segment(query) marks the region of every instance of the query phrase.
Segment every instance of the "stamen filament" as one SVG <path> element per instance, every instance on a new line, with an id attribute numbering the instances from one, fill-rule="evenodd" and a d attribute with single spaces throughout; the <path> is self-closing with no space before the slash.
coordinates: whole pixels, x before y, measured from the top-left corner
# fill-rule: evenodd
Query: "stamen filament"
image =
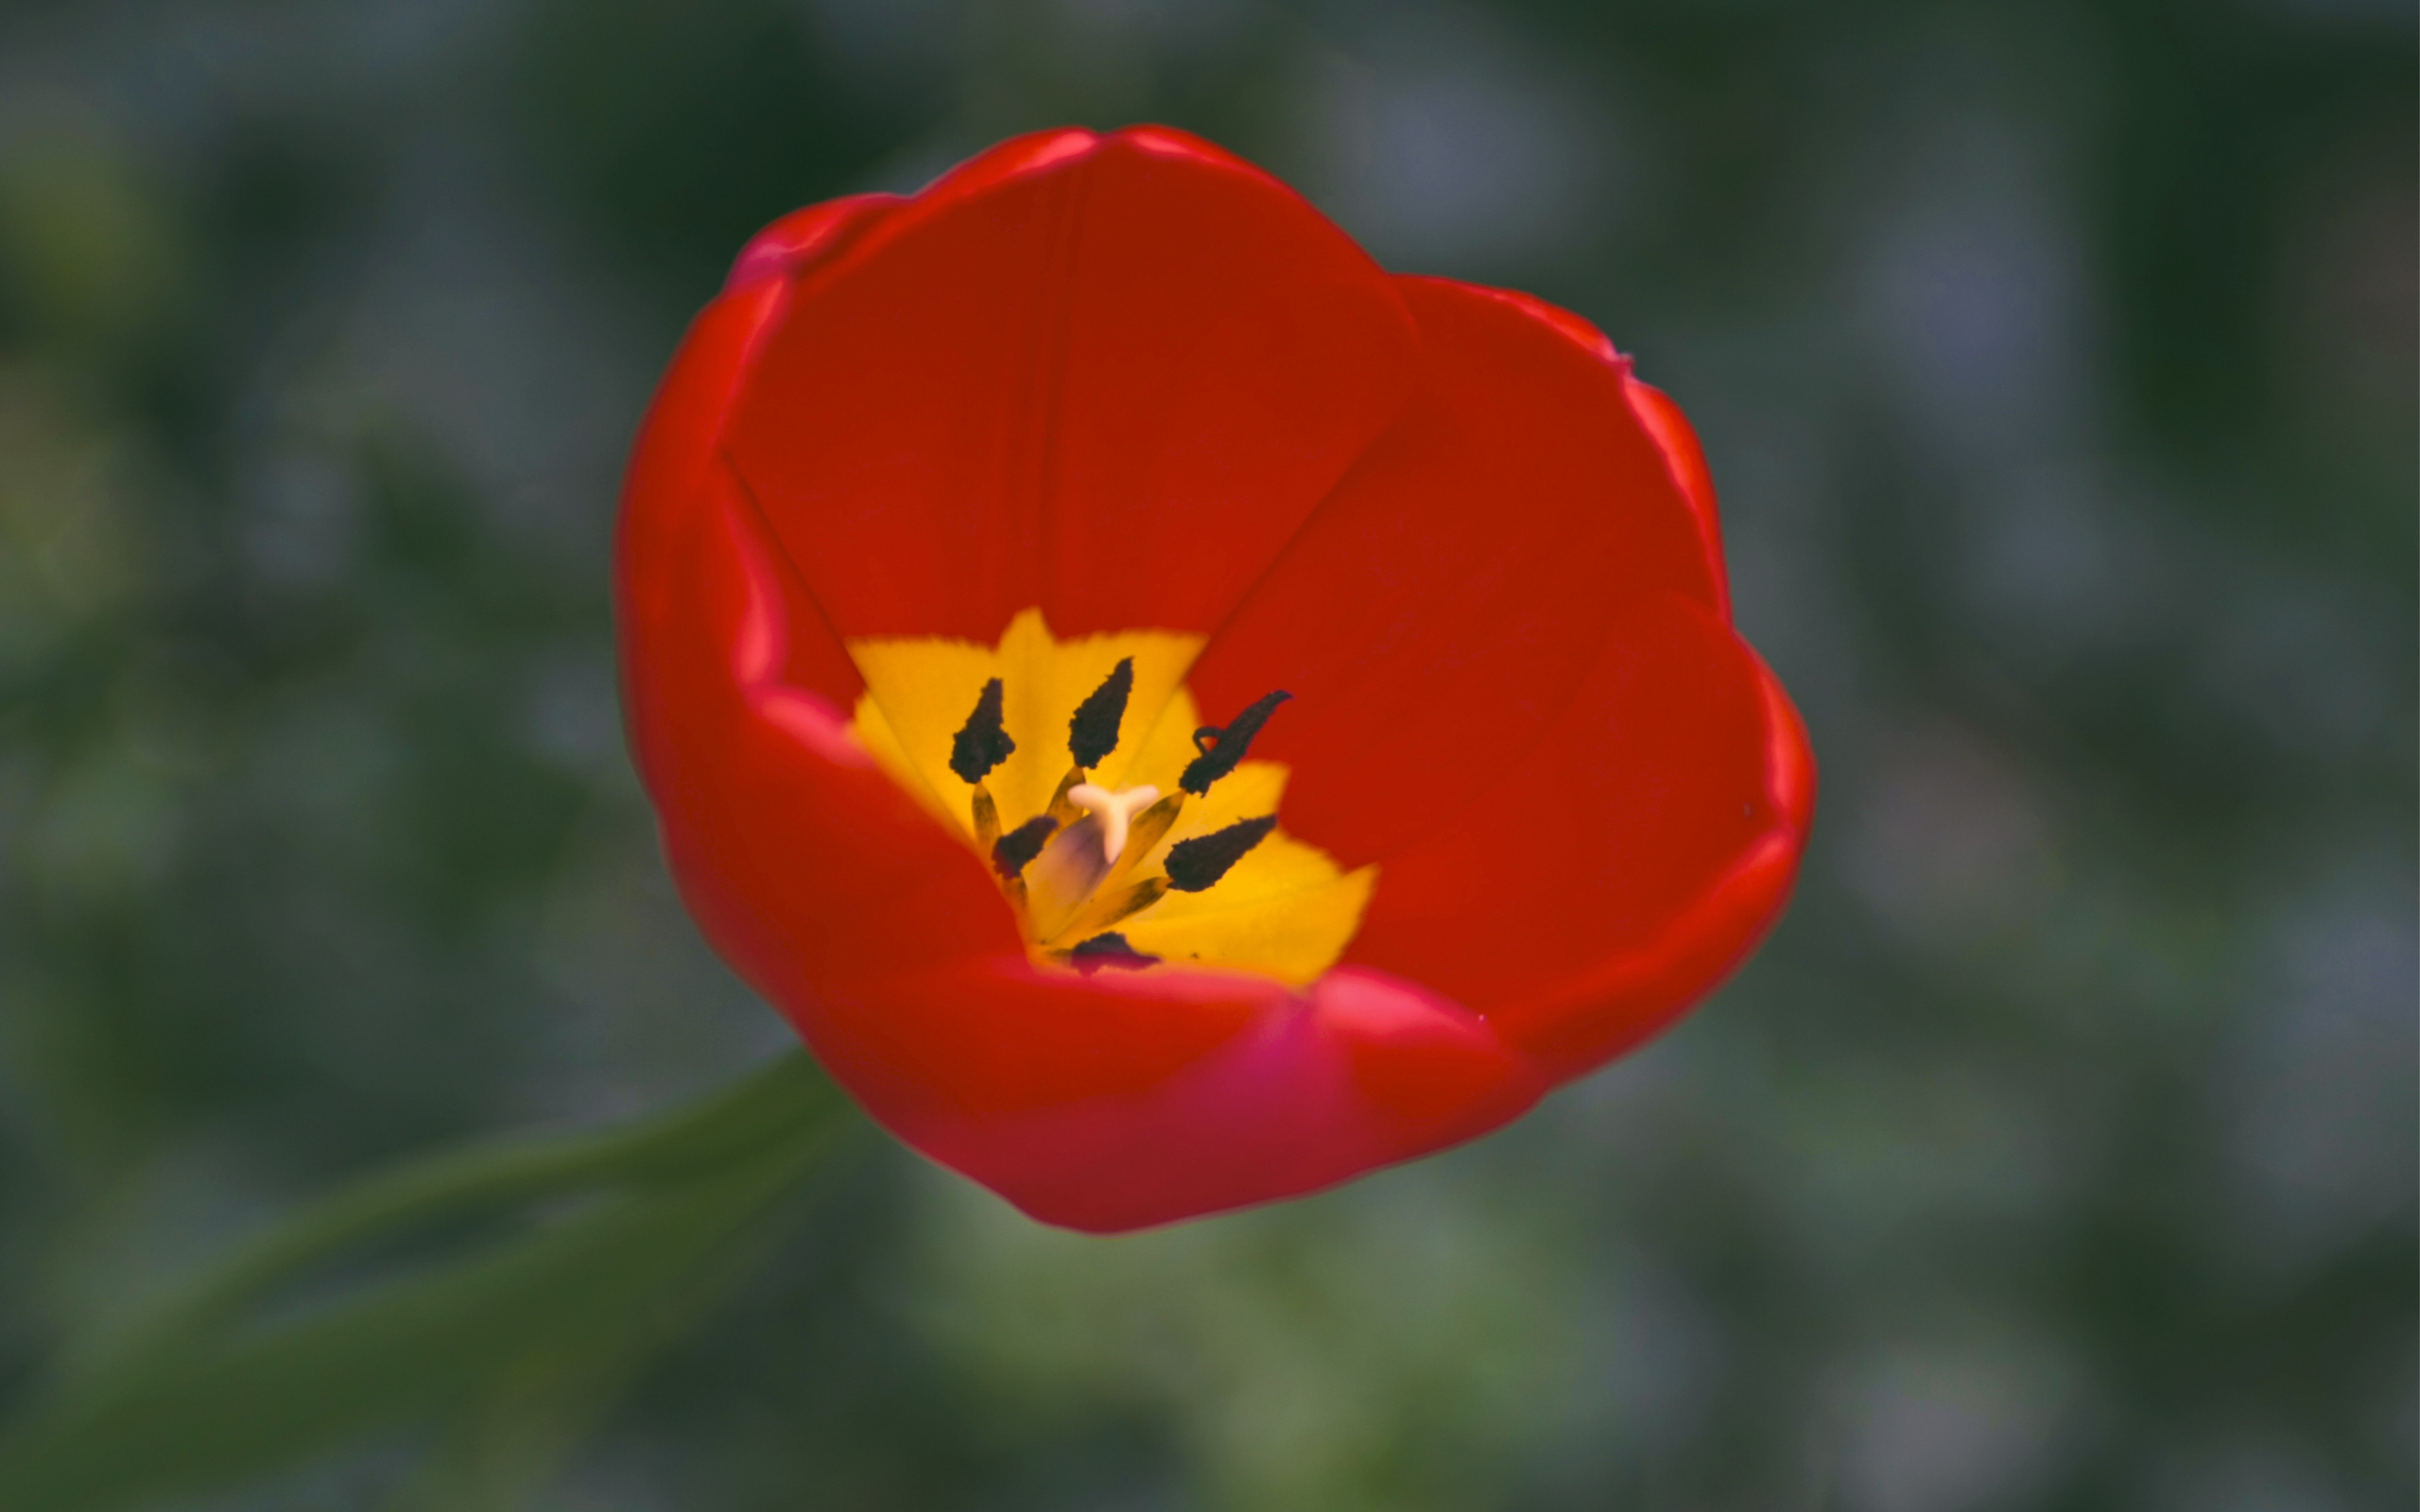
<path id="1" fill-rule="evenodd" d="M 985 784 L 979 782 L 974 785 L 971 800 L 971 816 L 977 845 L 988 853 L 1000 840 L 1000 826 L 996 804 Z"/>
<path id="2" fill-rule="evenodd" d="M 1092 902 L 1060 931 L 1060 937 L 1090 936 L 1144 911 L 1166 896 L 1171 887 L 1166 876 L 1152 876 L 1127 887 L 1104 886 L 1096 890 Z"/>
<path id="3" fill-rule="evenodd" d="M 1058 783 L 1044 812 L 1062 827 L 1077 822 L 1081 817 L 1081 812 L 1070 799 L 1069 795 L 1076 786 L 1087 781 L 1089 775 L 1082 766 L 1075 766 L 1070 768 Z"/>

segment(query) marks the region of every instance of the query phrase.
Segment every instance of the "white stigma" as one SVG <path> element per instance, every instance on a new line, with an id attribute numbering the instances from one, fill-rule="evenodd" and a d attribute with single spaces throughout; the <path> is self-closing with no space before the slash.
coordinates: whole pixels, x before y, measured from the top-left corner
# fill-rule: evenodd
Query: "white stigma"
<path id="1" fill-rule="evenodd" d="M 1068 800 L 1095 816 L 1100 823 L 1106 862 L 1115 864 L 1127 843 L 1132 816 L 1159 799 L 1161 791 L 1149 783 L 1116 793 L 1087 782 L 1071 787 L 1066 794 Z"/>

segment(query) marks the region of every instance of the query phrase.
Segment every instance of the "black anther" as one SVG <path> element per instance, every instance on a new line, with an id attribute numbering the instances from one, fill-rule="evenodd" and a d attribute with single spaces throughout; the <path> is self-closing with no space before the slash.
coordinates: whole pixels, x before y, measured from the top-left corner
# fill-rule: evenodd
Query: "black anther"
<path id="1" fill-rule="evenodd" d="M 1074 946 L 1069 953 L 1070 964 L 1088 976 L 1104 967 L 1113 967 L 1123 970 L 1137 970 L 1159 963 L 1160 958 L 1136 952 L 1121 933 L 1110 932 L 1093 936 Z"/>
<path id="2" fill-rule="evenodd" d="M 1211 887 L 1276 827 L 1277 819 L 1274 814 L 1241 821 L 1207 834 L 1181 842 L 1170 849 L 1164 865 L 1173 890 L 1199 892 Z"/>
<path id="3" fill-rule="evenodd" d="M 1254 737 L 1278 705 L 1291 697 L 1290 694 L 1282 690 L 1270 693 L 1245 709 L 1225 728 L 1202 727 L 1194 732 L 1194 742 L 1201 754 L 1186 765 L 1179 781 L 1184 791 L 1198 796 L 1205 794 L 1212 783 L 1231 772 L 1244 759 Z M 1205 747 L 1205 737 L 1214 743 Z"/>
<path id="4" fill-rule="evenodd" d="M 1069 724 L 1069 750 L 1077 765 L 1090 768 L 1114 751 L 1133 683 L 1133 665 L 1132 657 L 1121 660 L 1101 684 L 1077 709 Z"/>
<path id="5" fill-rule="evenodd" d="M 967 722 L 955 736 L 949 765 L 954 773 L 969 783 L 977 782 L 1011 754 L 1016 747 L 1003 727 L 1003 683 L 999 678 L 988 679 Z"/>
<path id="6" fill-rule="evenodd" d="M 1002 835 L 994 845 L 992 855 L 993 864 L 1004 878 L 1014 878 L 1034 859 L 1057 829 L 1057 824 L 1046 816 L 1040 816 L 1027 821 L 1016 829 Z"/>

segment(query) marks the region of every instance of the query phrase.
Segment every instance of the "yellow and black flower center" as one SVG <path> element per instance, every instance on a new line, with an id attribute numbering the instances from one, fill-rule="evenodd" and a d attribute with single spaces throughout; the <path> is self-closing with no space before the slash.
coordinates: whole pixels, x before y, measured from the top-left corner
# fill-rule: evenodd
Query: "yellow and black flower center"
<path id="1" fill-rule="evenodd" d="M 1134 631 L 1059 642 L 1032 609 L 1014 618 L 995 647 L 929 637 L 855 640 L 849 647 L 867 681 L 852 728 L 887 771 L 980 851 L 995 875 L 1036 959 L 1085 972 L 1175 964 L 1246 968 L 1304 984 L 1333 964 L 1357 928 L 1376 873 L 1372 867 L 1346 873 L 1322 851 L 1284 833 L 1277 816 L 1288 769 L 1249 756 L 1253 740 L 1288 695 L 1274 691 L 1217 726 L 1202 724 L 1183 680 L 1202 638 L 1164 631 Z"/>

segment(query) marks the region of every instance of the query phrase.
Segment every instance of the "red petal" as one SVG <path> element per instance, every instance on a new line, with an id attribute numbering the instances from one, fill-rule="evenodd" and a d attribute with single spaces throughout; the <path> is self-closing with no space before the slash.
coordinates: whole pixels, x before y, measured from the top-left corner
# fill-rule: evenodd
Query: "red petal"
<path id="1" fill-rule="evenodd" d="M 1703 605 L 1668 593 L 1632 608 L 1580 692 L 1540 742 L 1447 827 L 1388 861 L 1348 960 L 1414 977 L 1470 1005 L 1561 1079 L 1582 1072 L 1668 1022 L 1736 965 L 1782 908 L 1812 814 L 1813 768 L 1796 715 L 1754 655 Z"/>
<path id="2" fill-rule="evenodd" d="M 950 1130 L 976 1149 L 994 1139 L 1003 1121 L 1110 1098 L 1150 1100 L 1171 1079 L 1267 1012 L 1283 1010 L 1290 995 L 1283 984 L 1253 974 L 1167 971 L 1136 973 L 1103 971 L 1085 978 L 1035 967 L 1020 948 L 865 976 L 819 978 L 814 990 L 784 1005 L 827 1064 L 889 1126 L 921 1147 Z"/>
<path id="3" fill-rule="evenodd" d="M 677 576 L 665 571 L 669 558 L 694 526 L 693 510 L 718 444 L 722 421 L 757 335 L 785 303 L 786 292 L 778 285 L 762 284 L 714 301 L 693 321 L 642 422 L 628 469 L 615 546 L 617 627 L 626 660 L 640 653 L 658 633 L 679 633 L 673 600 Z"/>
<path id="4" fill-rule="evenodd" d="M 843 636 L 934 632 L 989 641 L 1019 609 L 1040 604 L 1061 635 L 1135 627 L 1211 629 L 1401 404 L 1415 337 L 1392 284 L 1342 233 L 1273 179 L 1180 134 L 1157 129 L 1102 138 L 1063 132 L 1010 143 L 894 209 L 797 286 L 798 299 L 768 340 L 735 410 L 726 445 L 815 595 Z"/>
<path id="5" fill-rule="evenodd" d="M 1720 601 L 1689 510 L 1659 449 L 1628 403 L 1626 367 L 1601 339 L 1579 340 L 1572 318 L 1532 301 L 1443 282 L 1398 281 L 1421 326 L 1423 399 L 1341 484 L 1205 651 L 1191 679 L 1204 717 L 1218 723 L 1272 687 L 1295 693 L 1253 750 L 1292 765 L 1285 822 L 1350 867 L 1389 853 L 1450 817 L 1541 735 L 1595 663 L 1615 620 L 1646 595 L 1679 591 L 1714 609 Z"/>
<path id="6" fill-rule="evenodd" d="M 902 971 L 942 959 L 1020 949 L 1012 919 L 977 859 L 880 772 L 846 730 L 846 706 L 813 685 L 849 663 L 805 603 L 726 470 L 717 469 L 685 502 L 634 497 L 631 512 L 665 516 L 649 556 L 624 559 L 626 596 L 660 605 L 664 617 L 625 639 L 624 673 L 635 760 L 659 813 L 667 857 L 700 924 L 735 967 L 776 1002 L 790 1003 L 821 976 Z"/>
<path id="7" fill-rule="evenodd" d="M 1245 1031 L 1174 1074 L 1137 1079 L 1101 1094 L 966 1117 L 916 1099 L 925 1086 L 908 1079 L 867 1100 L 878 1118 L 928 1156 L 982 1182 L 1042 1221 L 1096 1232 L 1126 1230 L 1304 1194 L 1474 1137 L 1520 1115 L 1545 1089 L 1542 1077 L 1473 1015 L 1414 985 L 1350 968 L 1325 976 L 1304 996 L 1265 1003 Z M 976 966 L 869 988 L 869 1023 L 941 996 L 977 1005 L 1009 1024 L 1047 1023 L 1103 1011 L 1098 1004 L 1071 1001 L 1114 992 L 1147 1004 L 1175 984 L 1234 982 L 1192 972 L 1093 980 L 1109 988 L 1020 981 L 1011 968 Z"/>
<path id="8" fill-rule="evenodd" d="M 1716 607 L 1726 622 L 1730 617 L 1730 604 L 1718 505 L 1707 463 L 1693 428 L 1677 404 L 1660 390 L 1629 375 L 1626 389 L 1634 412 L 1663 451 L 1676 483 L 1692 510 L 1717 594 Z"/>
<path id="9" fill-rule="evenodd" d="M 902 202 L 900 197 L 884 194 L 867 194 L 838 198 L 793 212 L 758 232 L 742 250 L 726 280 L 726 292 L 766 278 L 795 278 L 838 253 L 855 236 L 879 220 L 881 213 Z"/>
<path id="10" fill-rule="evenodd" d="M 791 297 L 786 283 L 758 277 L 716 301 L 692 324 L 642 423 L 626 477 L 615 551 L 617 630 L 625 674 L 626 717 L 644 773 L 650 741 L 666 736 L 669 725 L 651 701 L 680 690 L 682 679 L 666 668 L 678 656 L 713 655 L 696 643 L 708 627 L 696 620 L 701 592 L 729 598 L 704 606 L 719 627 L 738 625 L 737 584 L 722 517 L 745 497 L 737 494 L 718 445 L 731 404 L 767 329 L 776 321 Z M 807 602 L 804 615 L 785 610 L 781 621 L 795 629 L 783 675 L 845 710 L 862 688 L 862 679 Z M 714 590 L 700 589 L 699 575 L 719 576 Z M 729 679 L 725 672 L 683 674 Z"/>
<path id="11" fill-rule="evenodd" d="M 1598 360 L 1618 366 L 1624 374 L 1625 397 L 1636 418 L 1664 454 L 1673 480 L 1695 516 L 1717 608 L 1727 621 L 1731 616 L 1718 507 L 1709 470 L 1692 426 L 1679 406 L 1660 390 L 1638 380 L 1608 337 L 1581 317 L 1517 291 L 1472 287 L 1472 291 L 1512 306 L 1558 332 Z"/>
<path id="12" fill-rule="evenodd" d="M 1510 1040 L 1522 1044 L 1559 1081 L 1585 1074 L 1634 1046 L 1668 1024 L 1743 962 L 1783 911 L 1793 882 L 1812 814 L 1816 774 L 1803 726 L 1776 679 L 1758 665 L 1769 730 L 1771 802 L 1780 821 L 1644 948 L 1608 956 L 1595 966 L 1523 1001 L 1502 1005 L 1489 1018 Z"/>

